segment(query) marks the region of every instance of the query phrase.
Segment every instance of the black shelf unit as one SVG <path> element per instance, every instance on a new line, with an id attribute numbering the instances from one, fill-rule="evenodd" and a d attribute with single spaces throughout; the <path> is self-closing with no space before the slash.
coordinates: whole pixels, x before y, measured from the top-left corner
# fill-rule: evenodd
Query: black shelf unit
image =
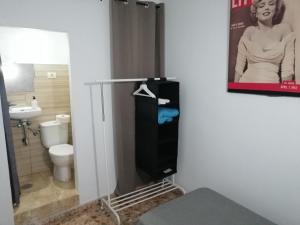
<path id="1" fill-rule="evenodd" d="M 168 122 L 160 125 L 158 122 L 158 108 L 161 107 L 174 108 L 180 111 L 179 104 L 179 82 L 171 81 L 155 81 L 151 80 L 146 82 L 148 89 L 155 94 L 156 99 L 147 97 L 135 96 L 135 131 L 136 165 L 139 170 L 141 170 L 155 180 L 169 176 L 177 172 L 178 139 L 178 128 L 179 116 L 175 117 L 172 122 Z M 159 98 L 164 99 L 169 99 L 170 103 L 163 105 L 159 105 L 158 100 Z M 136 85 L 139 87 L 140 83 Z"/>

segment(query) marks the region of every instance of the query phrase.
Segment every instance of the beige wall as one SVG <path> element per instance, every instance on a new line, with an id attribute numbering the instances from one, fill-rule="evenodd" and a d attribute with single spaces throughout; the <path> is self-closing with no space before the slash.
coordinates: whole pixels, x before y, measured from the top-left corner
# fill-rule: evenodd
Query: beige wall
<path id="1" fill-rule="evenodd" d="M 36 96 L 39 105 L 42 109 L 42 115 L 33 119 L 31 127 L 36 129 L 39 127 L 39 123 L 47 121 L 55 120 L 55 114 L 70 114 L 69 80 L 68 65 L 35 65 L 34 92 L 18 93 L 8 93 L 8 99 L 11 103 L 21 105 L 31 105 L 32 96 Z M 14 140 L 18 173 L 21 178 L 32 173 L 46 172 L 49 173 L 52 167 L 48 152 L 41 144 L 40 137 L 39 135 L 35 136 L 30 132 L 28 132 L 30 144 L 26 147 L 22 142 L 23 135 L 22 133 L 22 129 L 16 127 L 16 121 L 11 121 Z M 55 79 L 48 79 L 47 74 L 49 72 L 56 72 L 57 78 Z M 70 138 L 71 136 L 71 128 L 70 130 Z"/>

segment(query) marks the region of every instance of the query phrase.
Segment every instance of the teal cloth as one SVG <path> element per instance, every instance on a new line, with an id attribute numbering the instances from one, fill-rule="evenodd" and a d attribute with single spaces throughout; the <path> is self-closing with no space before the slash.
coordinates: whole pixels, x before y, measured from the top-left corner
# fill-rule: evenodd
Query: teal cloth
<path id="1" fill-rule="evenodd" d="M 158 122 L 159 124 L 163 124 L 168 122 L 172 122 L 174 117 L 177 117 L 179 115 L 179 111 L 178 109 L 162 107 L 159 107 L 158 110 Z"/>

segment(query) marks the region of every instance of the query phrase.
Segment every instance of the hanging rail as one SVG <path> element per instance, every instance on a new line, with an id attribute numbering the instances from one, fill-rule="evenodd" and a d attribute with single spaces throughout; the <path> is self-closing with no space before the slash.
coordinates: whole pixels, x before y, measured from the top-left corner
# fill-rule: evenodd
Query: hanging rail
<path id="1" fill-rule="evenodd" d="M 172 191 L 178 189 L 185 193 L 185 190 L 180 186 L 175 183 L 175 175 L 172 175 L 171 180 L 166 178 L 160 182 L 155 184 L 149 185 L 126 194 L 111 198 L 110 188 L 109 173 L 109 168 L 107 154 L 106 135 L 105 122 L 106 124 L 105 113 L 104 90 L 104 84 L 124 83 L 135 82 L 144 82 L 149 80 L 153 80 L 157 81 L 162 80 L 174 80 L 177 78 L 171 77 L 165 78 L 144 78 L 122 79 L 101 80 L 92 82 L 86 82 L 85 85 L 89 87 L 91 103 L 91 112 L 92 124 L 94 157 L 96 168 L 97 195 L 101 202 L 101 206 L 103 206 L 103 202 L 107 206 L 110 211 L 114 214 L 117 220 L 117 224 L 120 225 L 121 224 L 120 217 L 118 212 L 135 205 Z M 104 156 L 105 160 L 106 188 L 107 189 L 106 196 L 100 199 L 100 195 L 99 176 L 98 171 L 99 165 L 97 157 L 95 127 L 94 123 L 95 119 L 94 114 L 94 107 L 92 91 L 93 86 L 100 86 L 101 96 L 102 121 L 103 123 L 102 129 L 103 129 Z"/>
<path id="2" fill-rule="evenodd" d="M 123 79 L 114 79 L 106 80 L 102 80 L 91 82 L 86 82 L 85 85 L 89 86 L 105 84 L 116 83 L 123 83 L 136 82 L 140 82 L 147 81 L 153 79 L 156 81 L 167 79 L 165 80 L 176 80 L 176 78 L 174 77 L 167 77 L 165 78 L 139 78 Z"/>

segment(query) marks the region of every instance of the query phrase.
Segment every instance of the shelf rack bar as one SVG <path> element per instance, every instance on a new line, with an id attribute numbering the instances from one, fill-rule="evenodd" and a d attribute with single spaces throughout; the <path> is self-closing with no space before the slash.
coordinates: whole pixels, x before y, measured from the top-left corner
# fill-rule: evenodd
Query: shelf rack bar
<path id="1" fill-rule="evenodd" d="M 115 209 L 116 213 L 117 212 L 121 211 L 125 209 L 141 203 L 154 198 L 167 193 L 177 189 L 179 188 L 175 187 L 173 188 L 168 190 L 157 194 L 152 196 L 148 198 L 143 199 L 139 201 L 133 203 L 124 207 L 119 209 Z"/>
<path id="2" fill-rule="evenodd" d="M 97 197 L 101 200 L 102 206 L 104 203 L 107 207 L 113 214 L 116 218 L 117 224 L 121 225 L 121 221 L 118 212 L 143 202 L 149 200 L 177 189 L 181 190 L 185 195 L 185 190 L 180 186 L 175 183 L 175 175 L 172 175 L 171 179 L 164 178 L 160 183 L 152 184 L 147 186 L 123 195 L 111 199 L 110 187 L 109 174 L 109 168 L 107 151 L 106 136 L 106 125 L 104 97 L 104 84 L 124 83 L 135 82 L 141 82 L 148 81 L 150 78 L 134 78 L 132 79 L 120 79 L 102 80 L 91 82 L 86 82 L 85 85 L 89 87 L 91 102 L 91 111 L 93 138 L 93 147 L 94 151 L 96 176 L 97 188 Z M 106 187 L 106 197 L 100 198 L 100 189 L 98 169 L 99 167 L 97 158 L 96 143 L 95 139 L 96 135 L 95 128 L 94 104 L 92 92 L 93 90 L 93 86 L 99 86 L 101 93 L 101 104 L 102 114 L 101 118 L 102 122 L 104 147 L 105 169 Z M 168 77 L 166 78 L 154 78 L 155 81 L 162 80 L 177 80 L 173 77 Z"/>
<path id="3" fill-rule="evenodd" d="M 160 183 L 158 183 L 151 185 L 145 187 L 129 193 L 125 194 L 124 195 L 113 198 L 112 197 L 112 202 L 115 200 L 121 199 L 127 196 L 129 196 L 135 193 L 148 189 L 153 188 L 151 187 L 157 186 L 164 183 L 163 182 L 162 180 Z"/>
<path id="4" fill-rule="evenodd" d="M 134 197 L 130 199 L 126 199 L 126 201 L 120 201 L 123 203 L 117 202 L 115 203 L 117 204 L 112 207 L 117 208 L 131 203 L 144 198 L 147 197 L 152 196 L 150 195 L 156 194 L 162 191 L 164 191 L 170 188 L 172 188 L 172 185 L 168 185 L 170 186 L 167 186 L 163 188 L 159 187 L 152 190 L 147 191 L 149 192 L 144 192 L 135 196 L 132 196 Z"/>

